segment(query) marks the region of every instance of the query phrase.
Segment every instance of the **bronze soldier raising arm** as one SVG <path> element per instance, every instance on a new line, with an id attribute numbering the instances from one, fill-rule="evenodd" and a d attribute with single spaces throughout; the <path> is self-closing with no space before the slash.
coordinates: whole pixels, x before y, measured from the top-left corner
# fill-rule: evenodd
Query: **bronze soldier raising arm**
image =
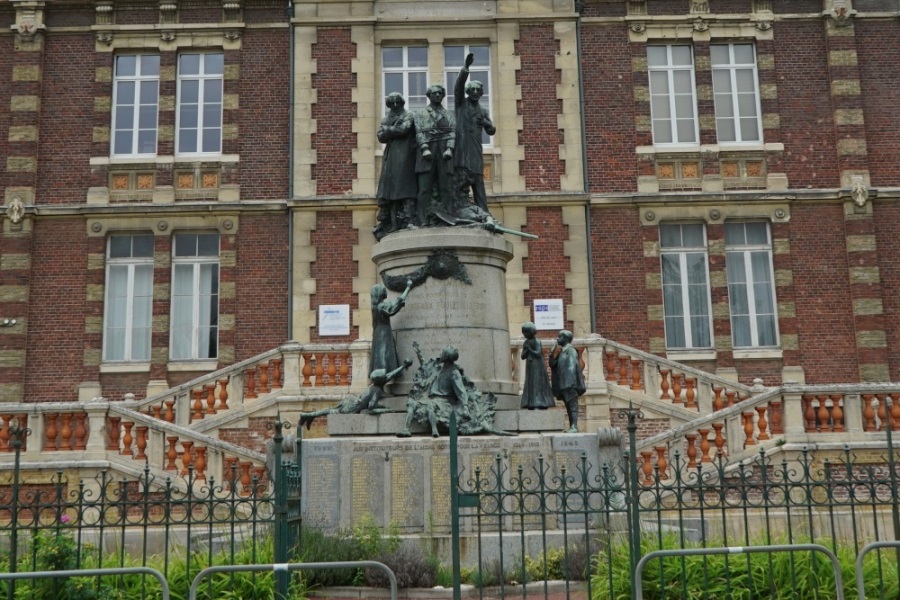
<path id="1" fill-rule="evenodd" d="M 475 204 L 486 213 L 488 212 L 483 173 L 482 130 L 493 136 L 497 131 L 487 111 L 479 103 L 485 89 L 481 82 L 474 80 L 467 82 L 469 75 L 469 68 L 474 61 L 474 54 L 469 53 L 457 78 L 454 90 L 456 125 L 456 135 L 454 163 L 457 186 L 455 192 L 460 202 L 466 201 L 470 187 L 473 193 Z"/>

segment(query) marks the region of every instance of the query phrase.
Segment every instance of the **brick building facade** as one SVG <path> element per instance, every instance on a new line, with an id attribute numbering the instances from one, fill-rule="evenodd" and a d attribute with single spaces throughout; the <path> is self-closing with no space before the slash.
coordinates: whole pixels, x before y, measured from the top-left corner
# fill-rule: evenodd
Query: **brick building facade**
<path id="1" fill-rule="evenodd" d="M 466 52 L 473 51 L 498 133 L 483 146 L 491 212 L 507 226 L 541 236 L 536 241 L 510 237 L 516 253 L 507 273 L 510 330 L 531 319 L 534 299 L 563 298 L 566 324 L 580 337 L 592 333 L 742 381 L 825 383 L 900 381 L 900 204 L 900 4 L 895 0 L 641 0 L 438 2 L 268 1 L 9 0 L 0 4 L 0 188 L 5 208 L 0 239 L 0 324 L 0 399 L 3 403 L 147 396 L 291 340 L 348 342 L 370 336 L 369 289 L 378 277 L 370 260 L 382 148 L 375 138 L 386 91 L 403 91 L 410 109 L 422 104 L 423 82 L 452 81 Z M 348 303 L 352 312 L 350 336 L 322 338 L 317 332 L 317 306 Z"/>

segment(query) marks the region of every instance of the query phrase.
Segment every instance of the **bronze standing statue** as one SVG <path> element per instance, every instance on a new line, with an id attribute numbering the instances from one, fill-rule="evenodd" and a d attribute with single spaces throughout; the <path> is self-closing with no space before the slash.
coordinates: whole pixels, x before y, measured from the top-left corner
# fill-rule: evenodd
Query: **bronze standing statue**
<path id="1" fill-rule="evenodd" d="M 545 409 L 555 405 L 554 395 L 549 380 L 544 360 L 541 341 L 536 338 L 536 328 L 533 322 L 527 322 L 522 325 L 522 333 L 526 339 L 522 347 L 521 358 L 525 360 L 524 381 L 521 403 L 521 408 L 532 409 Z"/>
<path id="2" fill-rule="evenodd" d="M 553 394 L 558 398 L 564 401 L 568 415 L 570 426 L 566 433 L 574 433 L 578 431 L 577 425 L 578 411 L 578 398 L 586 392 L 586 387 L 577 352 L 571 344 L 573 337 L 572 331 L 560 330 L 557 342 L 550 354 L 549 363 L 551 369 Z"/>
<path id="3" fill-rule="evenodd" d="M 453 155 L 455 144 L 455 122 L 454 115 L 445 109 L 442 103 L 446 93 L 444 86 L 439 84 L 433 84 L 425 91 L 430 103 L 426 108 L 414 113 L 414 123 L 417 148 L 415 167 L 418 187 L 417 202 L 419 226 L 433 225 L 435 211 L 452 209 L 453 197 Z"/>
<path id="4" fill-rule="evenodd" d="M 483 175 L 484 165 L 483 161 L 482 130 L 491 136 L 497 132 L 487 110 L 482 107 L 479 102 L 484 92 L 483 84 L 475 79 L 466 83 L 469 76 L 469 68 L 474 61 L 474 54 L 469 53 L 457 78 L 454 91 L 456 127 L 454 158 L 455 177 L 456 183 L 455 192 L 459 205 L 456 216 L 461 217 L 465 215 L 459 213 L 468 203 L 469 188 L 472 190 L 475 205 L 485 213 L 489 214 Z"/>
<path id="5" fill-rule="evenodd" d="M 406 299 L 412 287 L 412 282 L 408 280 L 405 291 L 394 301 L 387 301 L 387 291 L 384 285 L 378 284 L 372 287 L 371 292 L 373 331 L 372 346 L 369 369 L 370 373 L 376 370 L 381 369 L 390 372 L 396 369 L 399 364 L 395 342 L 390 322 L 390 318 L 398 313 L 405 305 Z"/>
<path id="6" fill-rule="evenodd" d="M 381 175 L 376 196 L 379 206 L 378 223 L 374 231 L 375 238 L 379 240 L 387 234 L 415 225 L 417 220 L 415 206 L 417 195 L 417 186 L 415 170 L 416 148 L 412 113 L 405 110 L 405 101 L 401 94 L 395 92 L 387 95 L 386 102 L 389 112 L 382 120 L 377 133 L 378 141 L 385 144 Z"/>

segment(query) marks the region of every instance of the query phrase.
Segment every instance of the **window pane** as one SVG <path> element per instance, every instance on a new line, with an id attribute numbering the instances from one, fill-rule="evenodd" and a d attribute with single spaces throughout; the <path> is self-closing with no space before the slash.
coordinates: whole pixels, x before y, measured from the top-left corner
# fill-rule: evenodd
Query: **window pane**
<path id="1" fill-rule="evenodd" d="M 427 47 L 410 47 L 408 50 L 408 67 L 427 67 L 428 63 L 428 51 Z"/>
<path id="2" fill-rule="evenodd" d="M 403 47 L 386 47 L 382 49 L 382 59 L 383 67 L 388 68 L 399 68 L 403 67 Z"/>
<path id="3" fill-rule="evenodd" d="M 735 347 L 748 347 L 752 346 L 752 341 L 750 325 L 750 320 L 748 316 L 744 315 L 739 316 L 733 315 L 731 320 L 732 324 L 732 331 L 733 343 Z"/>
<path id="4" fill-rule="evenodd" d="M 692 143 L 696 142 L 696 135 L 695 124 L 693 120 L 679 119 L 677 123 L 678 139 L 678 143 Z"/>
<path id="5" fill-rule="evenodd" d="M 156 129 L 149 129 L 151 130 L 140 131 L 138 134 L 138 145 L 137 152 L 143 154 L 151 154 L 156 152 Z"/>
<path id="6" fill-rule="evenodd" d="M 204 86 L 204 103 L 218 103 L 222 102 L 222 89 L 223 83 L 221 79 L 214 79 L 212 80 L 207 80 L 203 82 Z"/>
<path id="7" fill-rule="evenodd" d="M 732 46 L 734 50 L 735 63 L 740 64 L 751 64 L 755 62 L 754 56 L 753 45 L 751 44 L 736 44 Z"/>
<path id="8" fill-rule="evenodd" d="M 656 143 L 673 143 L 671 124 L 667 119 L 666 121 L 654 121 L 653 128 L 653 138 Z"/>
<path id="9" fill-rule="evenodd" d="M 756 116 L 756 100 L 755 95 L 749 94 L 738 94 L 738 108 L 740 116 L 745 117 Z"/>
<path id="10" fill-rule="evenodd" d="M 137 257 L 144 257 L 153 258 L 154 238 L 152 235 L 137 235 L 132 237 L 133 242 L 132 249 L 132 256 Z"/>
<path id="11" fill-rule="evenodd" d="M 692 284 L 692 288 L 705 288 L 706 278 L 706 258 L 705 254 L 697 253 L 688 253 L 686 256 L 686 271 L 688 284 Z"/>
<path id="12" fill-rule="evenodd" d="M 729 285 L 729 294 L 731 311 L 733 316 L 745 315 L 749 314 L 749 304 L 747 294 L 747 286 L 742 284 Z"/>
<path id="13" fill-rule="evenodd" d="M 197 234 L 198 246 L 198 256 L 218 256 L 219 250 L 219 238 L 218 234 Z"/>
<path id="14" fill-rule="evenodd" d="M 139 110 L 139 122 L 138 127 L 141 129 L 155 129 L 157 120 L 156 105 L 152 105 L 150 106 L 141 106 Z"/>
<path id="15" fill-rule="evenodd" d="M 671 117 L 669 100 L 668 96 L 658 96 L 654 95 L 651 100 L 652 106 L 652 114 L 655 119 L 668 119 Z"/>
<path id="16" fill-rule="evenodd" d="M 649 74 L 651 90 L 653 95 L 667 95 L 669 92 L 669 82 L 667 72 L 655 71 Z"/>
<path id="17" fill-rule="evenodd" d="M 132 55 L 130 56 L 118 56 L 116 59 L 116 76 L 119 77 L 134 76 L 136 73 L 136 69 L 137 57 Z"/>
<path id="18" fill-rule="evenodd" d="M 705 246 L 704 229 L 703 225 L 699 224 L 686 224 L 680 226 L 682 233 L 684 246 L 697 248 Z"/>
<path id="19" fill-rule="evenodd" d="M 716 116 L 723 121 L 731 119 L 734 115 L 734 109 L 731 95 L 723 94 L 715 94 L 715 106 Z M 732 131 L 733 129 L 733 123 L 732 125 Z"/>
<path id="20" fill-rule="evenodd" d="M 692 64 L 692 50 L 690 46 L 672 46 L 672 57 L 674 65 L 684 66 L 688 66 Z"/>
<path id="21" fill-rule="evenodd" d="M 474 55 L 474 64 L 481 65 L 486 65 L 490 64 L 489 47 L 487 46 L 470 46 L 468 51 Z"/>
<path id="22" fill-rule="evenodd" d="M 157 55 L 141 55 L 140 60 L 141 76 L 158 76 L 159 74 L 160 57 Z"/>
<path id="23" fill-rule="evenodd" d="M 776 331 L 776 324 L 774 315 L 762 315 L 757 318 L 757 323 L 759 342 L 760 346 L 777 346 Z"/>
<path id="24" fill-rule="evenodd" d="M 158 97 L 158 81 L 142 81 L 140 89 L 140 103 L 142 104 L 156 106 Z"/>
<path id="25" fill-rule="evenodd" d="M 192 153 L 197 152 L 197 131 L 194 129 L 187 129 L 179 132 L 178 148 L 177 153 Z"/>
<path id="26" fill-rule="evenodd" d="M 224 72 L 224 54 L 206 54 L 204 57 L 204 71 L 206 75 L 222 75 Z"/>
<path id="27" fill-rule="evenodd" d="M 109 258 L 116 258 L 131 257 L 131 244 L 132 236 L 113 236 L 109 238 Z"/>
<path id="28" fill-rule="evenodd" d="M 128 154 L 132 153 L 133 135 L 131 131 L 117 131 L 114 140 L 114 154 Z"/>
<path id="29" fill-rule="evenodd" d="M 683 318 L 671 318 L 667 317 L 665 321 L 666 325 L 666 339 L 667 347 L 672 348 L 682 348 L 686 347 L 686 343 Z"/>
<path id="30" fill-rule="evenodd" d="M 717 137 L 720 142 L 732 142 L 737 141 L 735 127 L 734 119 L 727 118 L 729 119 L 717 119 Z"/>
<path id="31" fill-rule="evenodd" d="M 384 79 L 385 83 L 385 87 L 384 91 L 386 96 L 391 93 L 396 92 L 401 94 L 404 92 L 403 87 L 403 73 L 386 73 Z"/>
<path id="32" fill-rule="evenodd" d="M 768 227 L 767 223 L 761 222 L 751 222 L 742 224 L 747 236 L 747 243 L 756 245 L 757 244 L 768 244 Z"/>
<path id="33" fill-rule="evenodd" d="M 757 119 L 753 118 L 742 118 L 740 121 L 741 133 L 743 141 L 759 141 L 758 124 Z"/>
<path id="34" fill-rule="evenodd" d="M 464 65 L 465 54 L 463 46 L 444 46 L 445 65 L 450 66 L 456 66 L 460 67 Z"/>
<path id="35" fill-rule="evenodd" d="M 665 46 L 648 46 L 647 50 L 648 58 L 648 65 L 652 67 L 657 66 L 666 66 L 668 63 L 667 54 L 667 50 Z"/>
<path id="36" fill-rule="evenodd" d="M 196 256 L 197 250 L 197 234 L 175 234 L 175 256 Z"/>
<path id="37" fill-rule="evenodd" d="M 134 104 L 135 100 L 135 88 L 136 82 L 132 81 L 118 81 L 116 87 L 116 99 L 117 105 L 127 105 Z"/>
<path id="38" fill-rule="evenodd" d="M 660 225 L 659 229 L 660 233 L 660 239 L 661 247 L 666 248 L 681 247 L 681 227 L 678 225 Z"/>
<path id="39" fill-rule="evenodd" d="M 727 279 L 729 284 L 740 283 L 746 283 L 746 276 L 743 261 L 744 254 L 741 252 L 728 252 L 726 255 L 726 263 Z"/>
<path id="40" fill-rule="evenodd" d="M 714 92 L 717 94 L 730 94 L 732 89 L 730 73 L 727 69 L 712 70 Z"/>
<path id="41" fill-rule="evenodd" d="M 699 316 L 695 317 L 691 317 L 692 339 L 692 347 L 697 348 L 707 348 L 712 346 L 710 334 L 709 321 L 706 316 Z"/>
<path id="42" fill-rule="evenodd" d="M 179 124 L 181 129 L 190 129 L 198 127 L 198 105 L 194 104 L 188 104 L 186 105 L 182 105 L 180 111 L 180 120 Z"/>
<path id="43" fill-rule="evenodd" d="M 201 150 L 202 152 L 211 153 L 220 152 L 221 148 L 221 128 L 204 128 L 203 133 L 203 141 Z"/>
<path id="44" fill-rule="evenodd" d="M 693 125 L 692 121 L 694 114 L 694 103 L 692 95 L 675 95 L 675 103 L 676 117 L 680 119 L 690 119 L 690 125 Z"/>
<path id="45" fill-rule="evenodd" d="M 194 104 L 199 102 L 199 81 L 197 80 L 181 81 L 179 103 L 182 104 Z"/>
<path id="46" fill-rule="evenodd" d="M 179 76 L 188 75 L 198 75 L 200 72 L 200 55 L 196 54 L 183 54 L 179 56 L 179 63 L 178 72 Z"/>
<path id="47" fill-rule="evenodd" d="M 133 105 L 126 105 L 122 106 L 119 106 L 116 112 L 115 126 L 118 131 L 127 131 L 130 133 L 133 126 Z"/>
<path id="48" fill-rule="evenodd" d="M 713 65 L 721 65 L 730 63 L 729 52 L 729 45 L 710 45 L 710 51 L 711 61 Z"/>
<path id="49" fill-rule="evenodd" d="M 678 94 L 685 94 L 692 95 L 692 72 L 690 71 L 682 70 L 673 72 L 674 91 Z"/>
<path id="50" fill-rule="evenodd" d="M 221 105 L 217 104 L 207 104 L 205 103 L 203 107 L 203 121 L 204 127 L 219 127 L 222 122 Z"/>
<path id="51" fill-rule="evenodd" d="M 745 242 L 744 224 L 742 223 L 727 222 L 724 227 L 725 239 L 726 245 L 743 245 Z"/>
<path id="52" fill-rule="evenodd" d="M 736 88 L 737 92 L 742 93 L 755 94 L 756 90 L 755 77 L 752 69 L 735 69 Z"/>

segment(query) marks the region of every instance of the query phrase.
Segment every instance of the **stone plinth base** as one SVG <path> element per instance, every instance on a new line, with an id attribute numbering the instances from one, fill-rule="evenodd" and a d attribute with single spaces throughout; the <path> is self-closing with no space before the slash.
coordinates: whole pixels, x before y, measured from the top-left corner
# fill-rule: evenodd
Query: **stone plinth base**
<path id="1" fill-rule="evenodd" d="M 449 438 L 416 437 L 403 439 L 348 437 L 303 440 L 302 452 L 303 484 L 303 523 L 330 531 L 349 528 L 368 516 L 382 527 L 394 523 L 402 533 L 413 534 L 429 531 L 435 534 L 448 533 L 450 528 L 450 475 Z M 497 456 L 507 477 L 520 465 L 530 470 L 542 455 L 551 474 L 559 474 L 564 465 L 570 473 L 576 473 L 584 452 L 590 467 L 589 477 L 598 476 L 604 463 L 618 465 L 621 460 L 620 433 L 608 434 L 604 431 L 591 434 L 526 434 L 515 437 L 489 436 L 460 437 L 458 447 L 462 481 L 468 480 L 479 467 L 484 478 L 495 472 Z M 464 518 L 463 533 L 474 531 L 475 524 Z M 555 521 L 544 524 L 549 530 L 557 527 Z M 579 515 L 571 515 L 568 522 L 577 519 Z"/>
<path id="2" fill-rule="evenodd" d="M 437 272 L 412 290 L 404 308 L 391 320 L 399 359 L 411 358 L 415 364 L 391 384 L 391 393 L 402 396 L 410 392 L 417 364 L 412 342 L 418 342 L 425 360 L 439 356 L 442 349 L 450 344 L 458 348 L 460 355 L 458 364 L 481 391 L 497 394 L 517 395 L 518 387 L 512 379 L 506 296 L 506 265 L 513 258 L 512 244 L 501 236 L 490 233 L 479 227 L 438 227 L 396 233 L 386 237 L 373 247 L 372 257 L 379 275 L 404 279 L 431 262 Z M 432 257 L 435 251 L 444 252 L 440 259 Z M 461 282 L 460 277 L 468 279 L 470 283 Z M 453 267 L 457 258 L 460 268 Z"/>

